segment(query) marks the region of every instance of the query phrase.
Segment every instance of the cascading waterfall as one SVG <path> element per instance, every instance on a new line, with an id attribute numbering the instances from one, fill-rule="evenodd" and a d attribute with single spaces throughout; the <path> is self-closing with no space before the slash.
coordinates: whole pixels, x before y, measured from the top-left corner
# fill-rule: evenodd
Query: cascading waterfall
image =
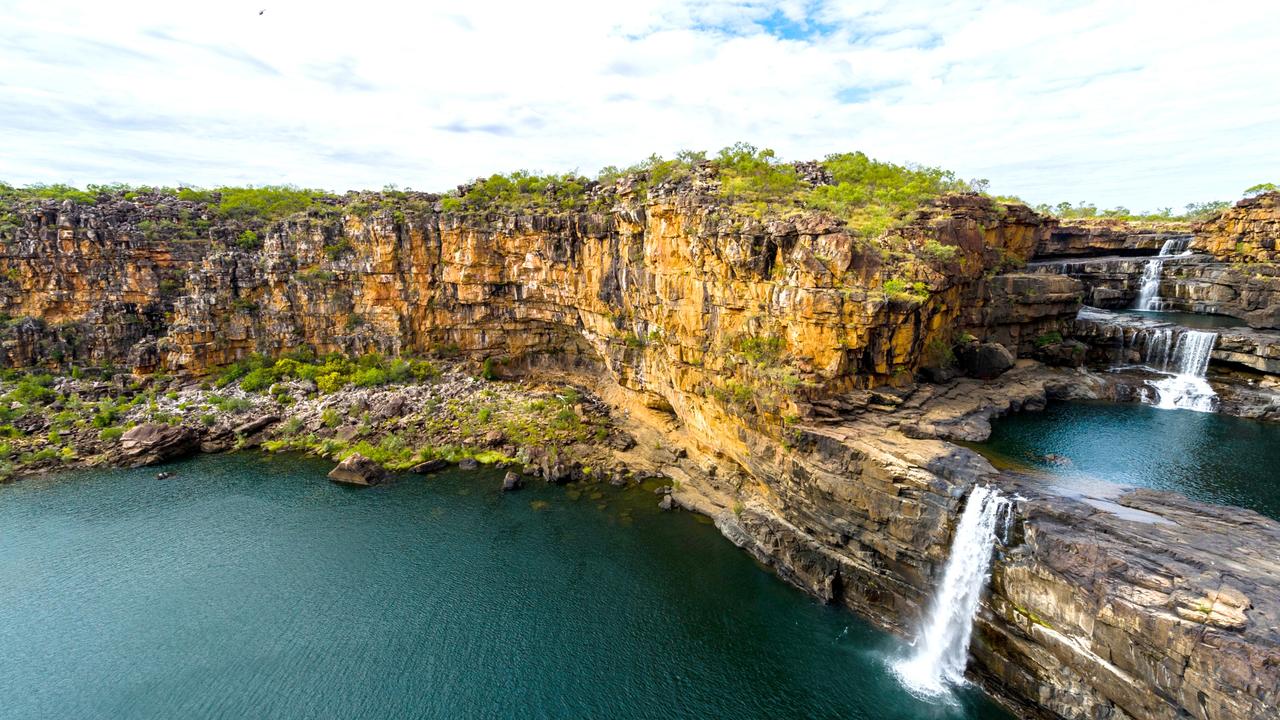
<path id="1" fill-rule="evenodd" d="M 1159 290 L 1165 258 L 1188 253 L 1187 248 L 1190 238 L 1182 237 L 1165 240 L 1158 254 L 1144 266 L 1139 293 L 1135 306 L 1137 310 L 1152 311 L 1158 311 L 1162 309 L 1162 304 L 1159 295 Z"/>
<path id="2" fill-rule="evenodd" d="M 963 684 L 973 621 L 982 592 L 987 583 L 998 528 L 1006 541 L 1012 518 L 1012 503 L 991 486 L 980 486 L 973 489 L 960 519 L 940 587 L 932 602 L 931 608 L 911 656 L 895 663 L 893 670 L 907 688 L 917 695 L 928 696 L 946 695 L 949 685 Z"/>
<path id="3" fill-rule="evenodd" d="M 1217 333 L 1187 330 L 1178 336 L 1171 354 L 1168 350 L 1168 340 L 1164 339 L 1164 363 L 1158 366 L 1152 363 L 1152 352 L 1156 343 L 1149 341 L 1147 358 L 1149 364 L 1171 374 L 1167 377 L 1149 383 L 1156 393 L 1155 406 L 1164 409 L 1184 409 L 1202 412 L 1214 412 L 1217 398 L 1216 393 L 1205 379 L 1210 357 L 1217 337 Z"/>

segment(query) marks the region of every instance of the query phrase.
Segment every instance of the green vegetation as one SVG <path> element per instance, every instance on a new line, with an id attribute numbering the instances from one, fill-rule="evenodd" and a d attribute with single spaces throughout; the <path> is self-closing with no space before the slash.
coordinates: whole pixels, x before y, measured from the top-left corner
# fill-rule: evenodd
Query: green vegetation
<path id="1" fill-rule="evenodd" d="M 280 381 L 293 379 L 314 381 L 320 393 L 327 394 L 347 386 L 370 387 L 394 383 L 435 380 L 440 374 L 439 369 L 429 361 L 417 359 L 386 358 L 376 353 L 367 354 L 354 359 L 338 354 L 331 354 L 319 359 L 312 357 L 307 353 L 297 353 L 274 361 L 264 356 L 254 355 L 224 368 L 214 384 L 221 388 L 239 380 L 240 388 L 248 392 L 260 392 L 268 389 Z"/>
<path id="2" fill-rule="evenodd" d="M 296 277 L 301 283 L 314 284 L 329 282 L 333 281 L 337 277 L 333 272 L 319 268 L 310 268 L 299 271 Z"/>
<path id="3" fill-rule="evenodd" d="M 943 244 L 934 239 L 930 238 L 925 243 L 921 251 L 922 255 L 929 260 L 940 263 L 945 263 L 952 262 L 955 258 L 959 250 L 957 246 Z"/>
<path id="4" fill-rule="evenodd" d="M 1112 219 L 1133 222 L 1176 222 L 1197 221 L 1207 219 L 1230 207 L 1230 203 L 1223 201 L 1215 201 L 1186 204 L 1184 213 L 1176 213 L 1169 207 L 1142 213 L 1136 213 L 1125 207 L 1119 206 L 1108 209 L 1099 209 L 1095 204 L 1081 201 L 1073 205 L 1069 202 L 1062 202 L 1055 205 L 1043 204 L 1037 205 L 1034 209 L 1042 213 L 1066 219 L 1084 219 L 1095 218 Z"/>
<path id="5" fill-rule="evenodd" d="M 971 191 L 975 188 L 955 176 L 952 172 L 933 167 L 895 164 L 875 160 L 860 152 L 828 155 L 821 166 L 830 173 L 835 184 L 815 187 L 808 195 L 806 206 L 830 212 L 848 221 L 852 228 L 868 238 L 878 236 L 927 202 L 946 193 Z"/>
<path id="6" fill-rule="evenodd" d="M 214 191 L 220 198 L 217 208 L 221 215 L 230 219 L 246 221 L 272 222 L 309 209 L 321 199 L 333 199 L 333 195 L 320 190 L 304 189 L 289 185 L 276 186 L 222 187 Z M 211 193 L 205 197 L 212 199 Z"/>
<path id="7" fill-rule="evenodd" d="M 893 278 L 886 281 L 881 288 L 886 298 L 891 301 L 917 304 L 929 299 L 930 293 L 925 283 L 919 281 L 913 282 L 899 278 Z"/>
<path id="8" fill-rule="evenodd" d="M 716 156 L 714 161 L 719 175 L 721 197 L 739 206 L 746 206 L 753 214 L 762 215 L 770 205 L 782 203 L 795 203 L 801 200 L 799 193 L 802 183 L 793 165 L 781 162 L 772 149 L 759 149 L 752 145 L 741 142 L 721 150 Z"/>
<path id="9" fill-rule="evenodd" d="M 1034 343 L 1036 347 L 1041 348 L 1051 345 L 1063 342 L 1063 337 L 1059 331 L 1052 331 L 1051 332 L 1045 333 L 1035 338 Z"/>
<path id="10" fill-rule="evenodd" d="M 560 175 L 541 175 L 525 170 L 520 170 L 509 174 L 495 174 L 466 186 L 442 198 L 441 205 L 446 212 L 470 213 L 528 209 L 547 211 L 565 211 L 579 209 L 584 203 L 590 181 L 571 173 Z"/>
<path id="11" fill-rule="evenodd" d="M 241 249 L 249 251 L 257 249 L 261 247 L 262 243 L 257 233 L 251 230 L 244 230 L 238 238 L 236 243 Z"/>
<path id="12" fill-rule="evenodd" d="M 1249 187 L 1244 192 L 1244 196 L 1251 198 L 1266 193 L 1280 191 L 1280 188 L 1274 183 L 1262 183 Z"/>
<path id="13" fill-rule="evenodd" d="M 645 160 L 625 168 L 619 168 L 615 166 L 607 166 L 600 171 L 597 180 L 603 184 L 611 184 L 626 176 L 645 177 L 640 186 L 642 193 L 654 186 L 670 182 L 678 183 L 692 176 L 694 168 L 707 161 L 706 152 L 685 150 L 678 152 L 673 159 L 666 159 L 655 153 Z"/>

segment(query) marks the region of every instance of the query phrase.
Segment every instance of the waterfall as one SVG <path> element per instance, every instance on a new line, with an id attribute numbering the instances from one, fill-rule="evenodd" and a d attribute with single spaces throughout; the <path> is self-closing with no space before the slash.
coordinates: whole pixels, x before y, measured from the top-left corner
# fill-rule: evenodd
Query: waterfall
<path id="1" fill-rule="evenodd" d="M 946 694 L 948 685 L 963 684 L 973 620 L 983 590 L 987 583 L 998 527 L 1006 537 L 1012 521 L 1012 503 L 993 488 L 981 485 L 971 492 L 957 528 L 941 585 L 932 602 L 930 610 L 911 655 L 895 664 L 893 670 L 907 688 L 917 695 L 936 696 Z"/>
<path id="2" fill-rule="evenodd" d="M 1166 239 L 1157 255 L 1147 262 L 1143 271 L 1139 293 L 1135 306 L 1137 310 L 1152 311 L 1161 311 L 1162 305 L 1159 295 L 1159 288 L 1165 258 L 1188 253 L 1187 247 L 1191 238 L 1185 237 Z"/>
<path id="3" fill-rule="evenodd" d="M 1169 373 L 1168 377 L 1149 382 L 1157 394 L 1155 405 L 1163 409 L 1184 409 L 1202 412 L 1214 412 L 1216 403 L 1216 393 L 1205 379 L 1206 373 L 1217 334 L 1210 332 L 1186 330 L 1178 337 L 1171 353 L 1166 350 L 1165 360 L 1162 366 L 1152 366 Z M 1148 363 L 1151 364 L 1151 348 L 1154 343 L 1148 345 Z"/>

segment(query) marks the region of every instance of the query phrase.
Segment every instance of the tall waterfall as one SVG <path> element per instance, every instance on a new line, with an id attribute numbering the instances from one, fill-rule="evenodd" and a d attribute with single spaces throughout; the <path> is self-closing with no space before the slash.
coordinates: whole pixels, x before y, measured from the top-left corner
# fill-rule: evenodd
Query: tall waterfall
<path id="1" fill-rule="evenodd" d="M 1139 293 L 1135 306 L 1137 310 L 1154 311 L 1162 310 L 1159 294 L 1159 290 L 1165 258 L 1185 253 L 1190 238 L 1182 237 L 1165 240 L 1158 254 L 1144 266 Z"/>
<path id="2" fill-rule="evenodd" d="M 974 615 L 989 576 L 993 550 L 999 527 L 1006 535 L 1012 518 L 1012 503 L 993 488 L 981 485 L 971 492 L 957 528 L 941 585 L 934 598 L 927 618 L 911 655 L 895 664 L 893 670 L 908 689 L 919 695 L 934 696 L 946 694 L 948 685 L 963 684 Z"/>
<path id="3" fill-rule="evenodd" d="M 1178 336 L 1170 353 L 1168 335 L 1159 341 L 1154 336 L 1148 342 L 1147 361 L 1152 367 L 1171 373 L 1168 377 L 1149 383 L 1156 392 L 1155 405 L 1163 409 L 1186 409 L 1201 412 L 1214 412 L 1217 397 L 1215 392 L 1205 379 L 1210 357 L 1217 337 L 1217 333 L 1187 330 Z M 1162 364 L 1155 365 L 1153 353 L 1162 359 Z"/>

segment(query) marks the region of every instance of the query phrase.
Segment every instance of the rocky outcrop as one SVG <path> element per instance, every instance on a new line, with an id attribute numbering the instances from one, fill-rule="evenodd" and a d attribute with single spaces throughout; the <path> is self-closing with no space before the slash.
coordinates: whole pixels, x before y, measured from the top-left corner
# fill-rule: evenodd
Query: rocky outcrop
<path id="1" fill-rule="evenodd" d="M 1187 329 L 1156 317 L 1109 312 L 1094 308 L 1087 308 L 1081 311 L 1072 325 L 1072 334 L 1090 344 L 1103 362 L 1120 363 L 1137 363 L 1142 361 L 1141 351 L 1148 345 L 1150 333 L 1157 331 L 1172 331 L 1175 335 Z M 1280 375 L 1280 332 L 1255 330 L 1245 327 L 1226 327 L 1213 329 L 1217 336 L 1211 357 L 1214 363 L 1228 364 L 1270 375 Z"/>
<path id="2" fill-rule="evenodd" d="M 997 556 L 991 590 L 979 613 L 972 650 L 976 677 L 1003 697 L 1018 700 L 1023 715 L 1069 718 L 1268 718 L 1280 694 L 1280 569 L 1274 551 L 1280 541 L 1280 524 L 1249 511 L 1203 505 L 1172 494 L 1142 490 L 1111 497 L 1070 498 L 1048 492 L 1043 482 L 999 472 L 977 454 L 938 438 L 981 439 L 987 435 L 991 416 L 1042 406 L 1051 397 L 1090 397 L 1106 393 L 1111 379 L 1043 368 L 1025 360 L 994 383 L 969 380 L 899 392 L 824 425 L 803 428 L 800 453 L 776 457 L 772 475 L 758 465 L 751 477 L 767 479 L 769 501 L 748 502 L 739 512 L 710 509 L 726 536 L 814 595 L 855 609 L 889 629 L 910 634 L 938 583 L 961 498 L 977 483 L 992 483 L 1019 500 L 1014 540 Z"/>
<path id="3" fill-rule="evenodd" d="M 1280 192 L 1269 192 L 1239 201 L 1234 207 L 1227 210 L 1197 228 L 1192 248 L 1228 262 L 1265 263 L 1280 262 L 1280 250 L 1277 246 L 1280 241 Z"/>
<path id="4" fill-rule="evenodd" d="M 122 435 L 119 452 L 123 463 L 136 467 L 156 464 L 190 455 L 199 449 L 199 434 L 192 428 L 181 425 L 172 425 L 157 423 L 144 423 L 131 428 Z"/>
<path id="5" fill-rule="evenodd" d="M 374 461 L 358 453 L 353 453 L 342 461 L 328 473 L 328 477 L 335 482 L 345 484 L 365 486 L 377 485 L 382 482 L 386 474 L 384 469 Z"/>
<path id="6" fill-rule="evenodd" d="M 1110 255 L 1154 255 L 1168 239 L 1190 234 L 1192 228 L 1188 223 L 1174 222 L 1146 222 L 1136 223 L 1115 219 L 1097 218 L 1057 220 L 1036 247 L 1035 256 L 1042 259 Z"/>
<path id="7" fill-rule="evenodd" d="M 622 416 L 651 418 L 664 448 L 662 473 L 680 482 L 668 505 L 706 511 L 726 535 L 813 595 L 857 610 L 887 628 L 908 633 L 937 583 L 963 499 L 976 482 L 992 482 L 1013 493 L 1024 486 L 949 439 L 982 439 L 992 415 L 1041 406 L 1050 395 L 1103 397 L 1115 385 L 1082 369 L 1049 369 L 1015 358 L 1060 343 L 1086 291 L 1079 277 L 1019 271 L 1039 248 L 1049 255 L 1156 250 L 1158 239 L 1049 239 L 1055 224 L 1025 208 L 970 195 L 947 196 L 882 237 L 865 238 L 827 216 L 758 221 L 694 190 L 637 198 L 622 187 L 589 210 L 551 214 L 442 212 L 433 197 L 381 198 L 367 207 L 329 206 L 263 229 L 261 248 L 237 246 L 233 230 L 214 222 L 193 238 L 179 235 L 203 210 L 197 205 L 170 220 L 183 243 L 139 228 L 148 213 L 176 213 L 182 205 L 37 208 L 0 252 L 3 308 L 18 320 L 5 345 L 8 363 L 127 363 L 133 370 L 197 374 L 255 352 L 454 353 L 480 361 L 493 374 L 548 365 L 586 371 Z M 1020 503 L 1021 540 L 998 562 L 994 593 L 984 606 L 975 650 L 977 675 L 1007 699 L 1064 718 L 1251 718 L 1274 697 L 1270 566 L 1217 568 L 1219 547 L 1134 530 L 1121 515 L 1030 493 Z M 913 385 L 914 373 L 927 365 L 945 366 L 958 342 L 992 351 L 971 367 L 976 377 L 935 385 Z M 567 482 L 587 472 L 581 463 L 545 453 L 524 463 L 550 482 Z M 382 470 L 354 454 L 334 470 L 336 480 L 370 484 Z M 1272 532 L 1264 523 L 1240 537 L 1239 557 L 1275 550 Z M 1143 511 L 1180 523 L 1171 502 L 1142 496 Z M 654 444 L 647 438 L 619 446 L 625 459 Z M 1217 667 L 1195 642 L 1228 649 Z M 1034 617 L 1047 618 L 1056 636 L 1026 625 Z M 332 430 L 344 442 L 360 432 L 354 424 Z M 1142 595 L 1153 583 L 1168 596 Z M 1227 658 L 1261 658 L 1228 667 Z"/>
<path id="8" fill-rule="evenodd" d="M 974 648 L 984 674 L 1018 696 L 1036 698 L 1040 706 L 1065 717 L 1202 718 L 1267 718 L 1280 701 L 1280 599 L 1275 591 L 1280 577 L 1280 562 L 1271 550 L 1280 542 L 1280 524 L 1245 510 L 1206 506 L 1169 493 L 1137 489 L 1115 499 L 1114 504 L 1132 512 L 1109 512 L 1077 500 L 1042 496 L 1019 502 L 1024 542 L 1004 555 L 996 565 L 992 594 L 978 627 Z"/>

